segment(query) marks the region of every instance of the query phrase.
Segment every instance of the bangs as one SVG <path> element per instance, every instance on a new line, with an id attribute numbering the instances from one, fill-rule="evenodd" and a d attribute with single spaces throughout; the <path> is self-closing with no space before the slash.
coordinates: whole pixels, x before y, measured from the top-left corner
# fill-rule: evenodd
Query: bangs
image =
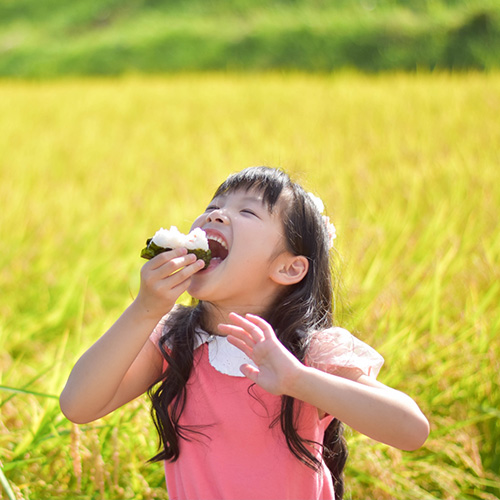
<path id="1" fill-rule="evenodd" d="M 262 195 L 264 201 L 267 205 L 271 213 L 284 189 L 290 186 L 291 182 L 289 176 L 281 170 L 263 166 L 261 167 L 250 167 L 234 174 L 230 175 L 219 187 L 214 194 L 213 198 L 242 190 L 247 191 L 255 191 Z"/>

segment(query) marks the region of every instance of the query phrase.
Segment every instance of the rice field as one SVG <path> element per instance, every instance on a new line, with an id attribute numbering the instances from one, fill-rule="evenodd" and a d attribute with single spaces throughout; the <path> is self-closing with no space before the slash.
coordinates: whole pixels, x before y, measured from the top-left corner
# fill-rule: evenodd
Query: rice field
<path id="1" fill-rule="evenodd" d="M 161 465 L 145 463 L 156 451 L 156 438 L 149 417 L 147 400 L 141 398 L 92 425 L 73 426 L 60 412 L 57 399 L 74 362 L 91 343 L 110 326 L 138 291 L 142 244 L 158 227 L 173 224 L 186 231 L 219 183 L 231 172 L 257 163 L 283 167 L 323 199 L 337 228 L 337 245 L 347 304 L 338 322 L 375 347 L 387 359 L 379 380 L 413 395 L 431 422 L 432 430 L 426 446 L 415 452 L 400 452 L 349 431 L 350 457 L 346 471 L 347 499 L 495 499 L 500 497 L 500 308 L 500 182 L 500 74 L 398 74 L 374 76 L 342 73 L 328 76 L 294 74 L 214 75 L 180 75 L 162 78 L 132 76 L 122 79 L 0 82 L 0 385 L 0 499 L 168 499 Z"/>

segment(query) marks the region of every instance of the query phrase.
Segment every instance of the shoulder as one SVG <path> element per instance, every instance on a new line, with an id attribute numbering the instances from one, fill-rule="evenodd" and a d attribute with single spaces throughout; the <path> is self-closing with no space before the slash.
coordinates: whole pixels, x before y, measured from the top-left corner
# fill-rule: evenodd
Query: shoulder
<path id="1" fill-rule="evenodd" d="M 158 350 L 159 348 L 159 344 L 161 337 L 162 337 L 165 326 L 168 320 L 168 314 L 164 316 L 163 316 L 154 329 L 149 338 L 149 339 Z"/>
<path id="2" fill-rule="evenodd" d="M 338 327 L 332 327 L 325 330 L 319 331 L 313 333 L 307 353 L 307 364 L 312 367 L 316 368 L 329 373 L 350 378 L 357 377 L 364 375 L 376 378 L 384 362 L 383 357 L 374 349 L 353 335 L 346 329 Z"/>
<path id="3" fill-rule="evenodd" d="M 175 305 L 168 313 L 163 316 L 157 324 L 150 336 L 150 340 L 159 350 L 159 344 L 162 337 L 167 334 L 171 327 L 173 323 L 185 307 L 179 305 Z"/>
<path id="4" fill-rule="evenodd" d="M 168 352 L 173 348 L 174 341 L 177 345 L 180 338 L 181 342 L 186 339 L 189 331 L 193 330 L 194 342 L 194 348 L 199 347 L 202 343 L 206 342 L 209 335 L 200 328 L 194 318 L 193 322 L 193 314 L 194 308 L 189 306 L 175 305 L 173 309 L 162 317 L 151 334 L 149 339 L 159 351 L 161 343 Z"/>

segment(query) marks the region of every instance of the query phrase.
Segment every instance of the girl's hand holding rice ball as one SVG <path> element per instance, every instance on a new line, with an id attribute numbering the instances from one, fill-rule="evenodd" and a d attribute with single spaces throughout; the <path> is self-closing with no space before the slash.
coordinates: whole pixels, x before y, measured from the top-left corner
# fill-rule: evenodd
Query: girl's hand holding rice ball
<path id="1" fill-rule="evenodd" d="M 146 247 L 141 250 L 141 257 L 149 260 L 161 253 L 178 248 L 186 248 L 188 252 L 195 254 L 197 258 L 202 260 L 206 263 L 203 269 L 207 267 L 211 259 L 211 252 L 209 248 L 207 236 L 201 228 L 196 228 L 187 235 L 180 232 L 174 225 L 169 230 L 162 228 L 156 232 L 154 236 L 146 240 Z"/>

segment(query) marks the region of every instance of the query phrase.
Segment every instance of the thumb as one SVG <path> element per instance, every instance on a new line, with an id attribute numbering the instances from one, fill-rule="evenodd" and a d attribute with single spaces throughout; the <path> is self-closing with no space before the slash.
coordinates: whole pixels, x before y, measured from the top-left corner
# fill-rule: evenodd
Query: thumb
<path id="1" fill-rule="evenodd" d="M 259 370 L 253 366 L 249 364 L 244 364 L 240 366 L 240 371 L 248 378 L 254 382 L 257 382 L 257 379 L 259 374 Z"/>

